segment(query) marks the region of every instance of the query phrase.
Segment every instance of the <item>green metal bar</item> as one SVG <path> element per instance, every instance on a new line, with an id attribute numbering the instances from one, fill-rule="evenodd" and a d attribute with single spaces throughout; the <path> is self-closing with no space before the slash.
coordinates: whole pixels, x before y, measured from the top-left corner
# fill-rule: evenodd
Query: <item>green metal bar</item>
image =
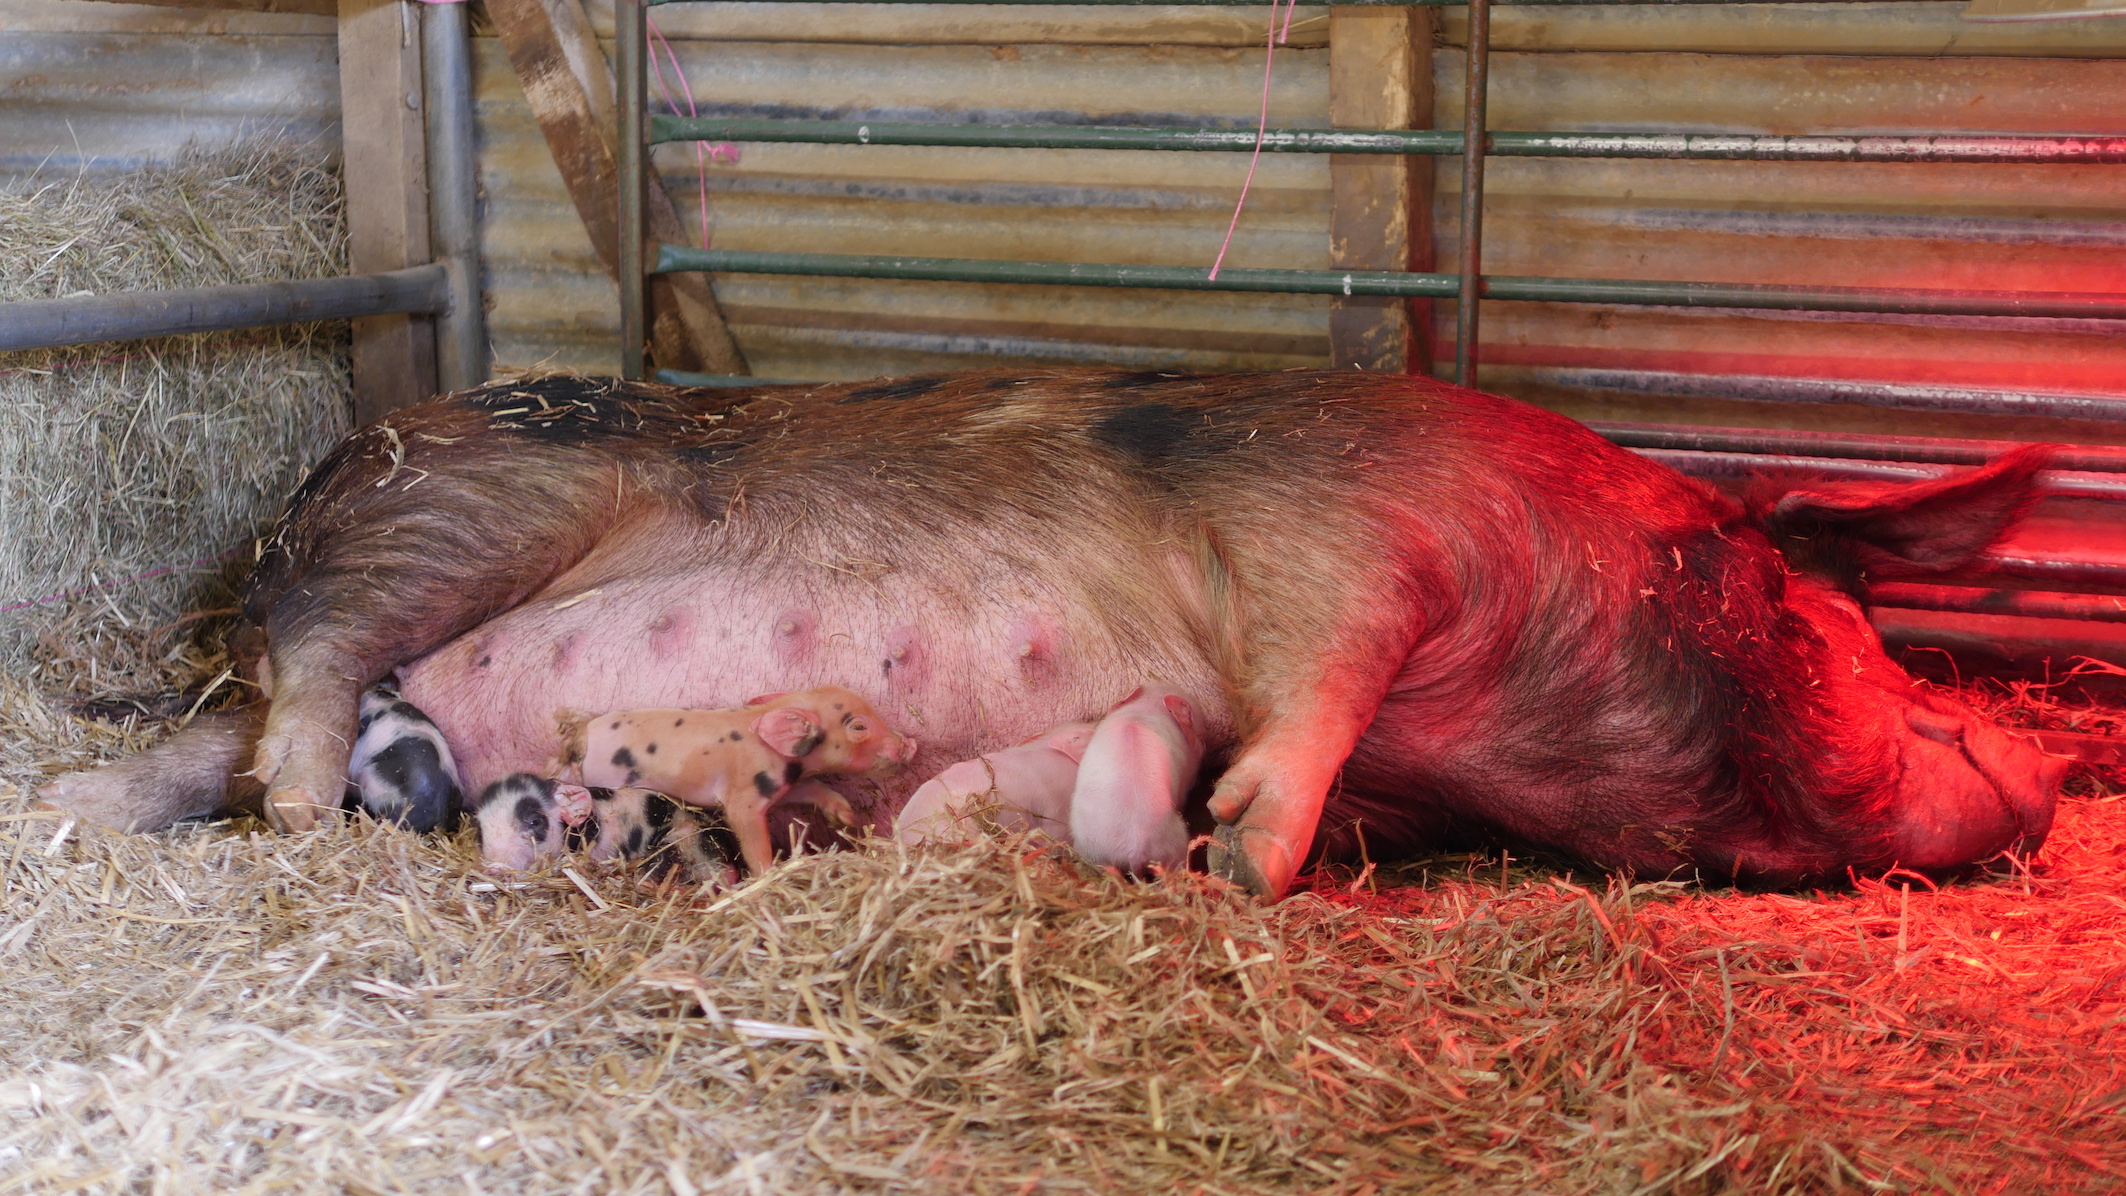
<path id="1" fill-rule="evenodd" d="M 621 322 L 621 375 L 627 378 L 644 377 L 647 335 L 647 277 L 645 269 L 647 168 L 648 146 L 644 138 L 643 120 L 646 106 L 646 12 L 642 0 L 616 0 L 616 70 L 619 107 L 618 164 L 619 204 L 616 272 L 620 296 Z"/>
<path id="2" fill-rule="evenodd" d="M 2052 163 L 2126 164 L 2126 137 L 2093 135 L 1869 137 L 1491 132 L 1490 156 L 1793 161 Z M 716 141 L 1008 148 L 1250 152 L 1256 135 L 1248 129 L 1029 125 L 999 126 L 885 122 L 696 118 L 660 114 L 649 117 L 650 142 Z M 1464 134 L 1457 130 L 1347 130 L 1288 128 L 1267 130 L 1263 144 L 1265 152 L 1461 155 Z"/>
<path id="3" fill-rule="evenodd" d="M 1454 381 L 1461 386 L 1476 385 L 1480 305 L 1486 286 L 1481 267 L 1484 168 L 1489 145 L 1486 123 L 1487 115 L 1490 0 L 1471 0 L 1468 10 L 1467 52 L 1465 56 L 1465 111 L 1459 223 L 1457 244 L 1459 281 L 1455 342 Z"/>
<path id="4" fill-rule="evenodd" d="M 659 244 L 652 273 L 698 271 L 1023 284 L 1431 298 L 1454 298 L 1461 290 L 1458 274 L 1227 268 L 1212 282 L 1204 266 L 1164 266 L 719 250 Z M 1958 291 L 1503 276 L 1487 277 L 1484 297 L 1497 300 L 1877 313 L 2126 320 L 2126 293 Z"/>
<path id="5" fill-rule="evenodd" d="M 711 388 L 740 388 L 761 386 L 808 385 L 800 380 L 767 378 L 747 375 L 712 374 L 668 369 L 659 369 L 654 372 L 654 380 L 665 385 Z"/>

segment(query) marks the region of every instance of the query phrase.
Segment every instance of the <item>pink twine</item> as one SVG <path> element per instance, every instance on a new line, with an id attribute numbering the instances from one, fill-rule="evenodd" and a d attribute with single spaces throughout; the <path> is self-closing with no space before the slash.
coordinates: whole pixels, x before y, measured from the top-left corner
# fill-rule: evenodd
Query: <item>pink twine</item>
<path id="1" fill-rule="evenodd" d="M 0 613 L 6 613 L 46 604 L 126 584 L 225 561 L 243 552 L 242 547 L 180 565 L 164 567 L 128 577 L 47 596 L 0 606 Z"/>
<path id="2" fill-rule="evenodd" d="M 688 81 L 670 44 L 653 20 L 644 17 L 651 40 L 650 61 L 658 88 L 667 104 L 676 112 L 677 103 L 664 76 L 663 66 L 657 55 L 657 47 L 661 46 L 671 62 L 673 73 L 678 79 L 687 103 L 687 112 L 690 117 L 698 117 L 699 112 Z M 736 164 L 739 159 L 739 150 L 734 144 L 696 141 L 694 145 L 697 162 L 698 195 L 701 225 L 700 248 L 710 247 L 708 195 L 706 180 L 706 168 L 709 160 Z"/>
<path id="3" fill-rule="evenodd" d="M 1257 137 L 1245 179 L 1229 226 L 1208 277 L 1212 282 L 1217 279 L 1242 213 L 1262 151 L 1266 133 L 1275 45 L 1287 41 L 1292 10 L 1296 5 L 1296 0 L 1286 2 L 1283 29 L 1280 33 L 1277 12 L 1278 0 L 1273 0 L 1266 45 L 1265 68 Z"/>

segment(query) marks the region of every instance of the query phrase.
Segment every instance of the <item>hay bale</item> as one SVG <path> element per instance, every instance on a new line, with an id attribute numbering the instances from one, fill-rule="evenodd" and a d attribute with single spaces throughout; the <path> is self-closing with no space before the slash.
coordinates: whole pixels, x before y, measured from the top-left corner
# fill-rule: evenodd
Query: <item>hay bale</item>
<path id="1" fill-rule="evenodd" d="M 346 325 L 338 322 L 0 354 L 0 669 L 29 668 L 39 641 L 94 609 L 124 627 L 227 602 L 226 579 L 250 560 L 251 541 L 312 463 L 350 428 Z M 347 269 L 339 179 L 311 148 L 258 142 L 126 175 L 70 177 L 0 193 L 0 301 L 330 276 Z"/>

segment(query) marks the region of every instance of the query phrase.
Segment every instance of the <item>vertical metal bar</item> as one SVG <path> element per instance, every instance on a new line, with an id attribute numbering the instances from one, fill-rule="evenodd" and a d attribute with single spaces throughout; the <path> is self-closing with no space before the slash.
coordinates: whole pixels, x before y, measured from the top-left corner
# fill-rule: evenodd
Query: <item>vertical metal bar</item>
<path id="1" fill-rule="evenodd" d="M 476 159 L 473 118 L 470 43 L 466 3 L 422 5 L 426 137 L 431 253 L 447 268 L 451 308 L 437 320 L 437 371 L 440 390 L 455 391 L 478 385 L 488 375 L 478 247 Z"/>
<path id="2" fill-rule="evenodd" d="M 645 377 L 646 311 L 645 233 L 647 148 L 644 128 L 646 93 L 646 48 L 644 0 L 616 0 L 616 43 L 618 98 L 618 158 L 619 194 L 617 266 L 621 314 L 621 376 L 633 379 Z"/>
<path id="3" fill-rule="evenodd" d="M 1489 147 L 1486 120 L 1488 61 L 1488 27 L 1490 0 L 1469 0 L 1465 90 L 1464 150 L 1460 216 L 1458 269 L 1460 276 L 1455 355 L 1455 383 L 1474 387 L 1476 380 L 1480 296 L 1482 292 L 1481 251 L 1484 158 Z"/>

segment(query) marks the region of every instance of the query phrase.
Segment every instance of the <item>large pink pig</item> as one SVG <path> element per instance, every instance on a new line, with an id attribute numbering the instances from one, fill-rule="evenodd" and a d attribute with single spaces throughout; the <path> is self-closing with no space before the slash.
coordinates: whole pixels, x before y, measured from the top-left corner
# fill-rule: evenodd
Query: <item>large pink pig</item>
<path id="1" fill-rule="evenodd" d="M 1176 688 L 1157 684 L 1139 687 L 1103 717 L 1085 750 L 1069 800 L 1070 840 L 1080 855 L 1093 864 L 1135 871 L 1153 865 L 1171 869 L 1186 864 L 1189 835 L 1180 811 L 1204 758 L 1205 742 L 1204 724 L 1193 703 Z"/>

